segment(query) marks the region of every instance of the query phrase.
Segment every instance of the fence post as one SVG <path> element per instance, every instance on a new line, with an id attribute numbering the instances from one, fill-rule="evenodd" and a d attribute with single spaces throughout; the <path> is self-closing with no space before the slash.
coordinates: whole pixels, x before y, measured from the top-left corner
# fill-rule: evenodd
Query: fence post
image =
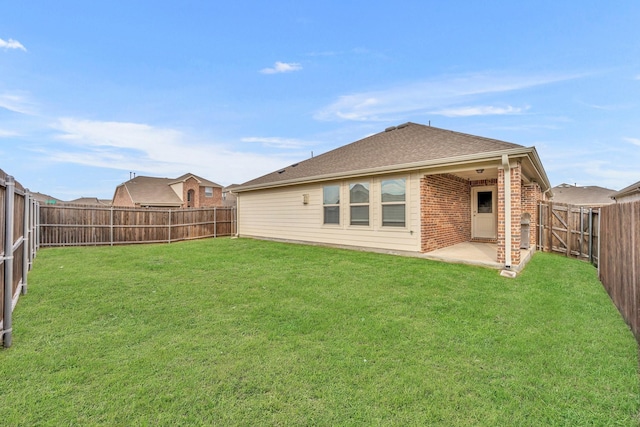
<path id="1" fill-rule="evenodd" d="M 114 228 L 113 219 L 114 213 L 114 209 L 112 205 L 110 208 L 110 246 L 113 246 L 114 240 L 113 234 Z"/>
<path id="2" fill-rule="evenodd" d="M 27 281 L 29 261 L 29 245 L 30 241 L 29 234 L 30 216 L 29 218 L 30 204 L 30 196 L 28 190 L 25 189 L 24 194 L 24 206 L 23 213 L 24 217 L 23 222 L 23 248 L 22 271 L 22 281 L 21 294 L 24 295 L 27 293 Z"/>
<path id="3" fill-rule="evenodd" d="M 589 264 L 593 265 L 593 208 L 589 208 Z"/>
<path id="4" fill-rule="evenodd" d="M 213 216 L 214 214 L 214 238 L 218 237 L 217 236 L 217 214 L 216 207 L 214 207 Z"/>
<path id="5" fill-rule="evenodd" d="M 171 226 L 172 211 L 170 208 L 168 211 L 168 217 L 169 215 L 168 222 L 168 243 L 171 243 L 171 232 L 172 224 Z"/>
<path id="6" fill-rule="evenodd" d="M 6 176 L 5 203 L 5 245 L 4 268 L 4 293 L 3 310 L 4 308 L 2 339 L 4 348 L 10 347 L 12 342 L 12 311 L 13 289 L 13 237 L 15 181 L 12 176 Z"/>

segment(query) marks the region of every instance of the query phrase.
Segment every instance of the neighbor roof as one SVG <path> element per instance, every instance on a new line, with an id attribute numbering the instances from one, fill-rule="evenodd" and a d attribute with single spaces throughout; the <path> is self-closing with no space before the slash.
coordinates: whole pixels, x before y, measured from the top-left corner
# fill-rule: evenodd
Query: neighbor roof
<path id="1" fill-rule="evenodd" d="M 638 192 L 640 192 L 640 181 L 637 182 L 629 186 L 624 188 L 619 191 L 612 194 L 611 196 L 613 199 L 617 199 Z"/>
<path id="2" fill-rule="evenodd" d="M 122 184 L 126 188 L 130 195 L 133 202 L 138 203 L 143 206 L 148 205 L 161 206 L 179 206 L 183 203 L 178 195 L 171 189 L 170 184 L 175 183 L 176 179 L 150 177 L 144 176 L 138 176 Z"/>
<path id="3" fill-rule="evenodd" d="M 493 139 L 456 132 L 409 122 L 401 125 L 388 128 L 384 131 L 301 162 L 244 183 L 237 190 L 241 191 L 300 182 L 327 177 L 337 177 L 359 172 L 398 168 L 405 166 L 424 164 L 441 160 L 446 164 L 446 160 L 485 153 L 493 153 L 508 150 L 526 149 L 523 146 Z"/>
<path id="4" fill-rule="evenodd" d="M 187 173 L 177 178 L 171 182 L 171 184 L 180 183 L 178 182 L 183 182 L 192 177 L 197 180 L 200 186 L 214 187 L 218 187 L 222 188 L 222 186 L 214 182 L 205 179 L 193 174 L 189 173 Z"/>
<path id="5" fill-rule="evenodd" d="M 610 204 L 614 202 L 611 197 L 615 192 L 615 190 L 610 189 L 597 186 L 577 186 L 563 183 L 557 186 L 552 189 L 553 196 L 551 200 L 555 202 L 577 205 L 588 206 L 598 206 Z"/>

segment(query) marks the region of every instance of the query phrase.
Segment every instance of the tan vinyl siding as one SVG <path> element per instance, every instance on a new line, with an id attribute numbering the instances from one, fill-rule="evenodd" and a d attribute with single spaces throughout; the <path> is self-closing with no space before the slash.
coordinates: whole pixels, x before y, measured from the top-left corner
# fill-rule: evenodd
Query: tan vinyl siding
<path id="1" fill-rule="evenodd" d="M 358 178 L 351 180 L 342 180 L 239 193 L 238 202 L 238 229 L 241 236 L 279 239 L 391 250 L 420 252 L 419 173 L 409 174 Z M 381 204 L 380 184 L 383 179 L 406 177 L 406 227 L 381 227 Z M 349 184 L 366 182 L 370 184 L 370 224 L 366 226 L 350 225 L 349 192 Z M 340 225 L 323 225 L 323 186 L 340 184 Z M 304 194 L 308 194 L 308 204 L 304 204 Z"/>

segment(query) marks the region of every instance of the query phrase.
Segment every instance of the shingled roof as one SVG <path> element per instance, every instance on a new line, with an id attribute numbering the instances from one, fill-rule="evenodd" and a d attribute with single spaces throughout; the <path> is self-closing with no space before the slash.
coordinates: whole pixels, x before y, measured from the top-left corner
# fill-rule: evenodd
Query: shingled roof
<path id="1" fill-rule="evenodd" d="M 178 195 L 169 186 L 177 181 L 175 179 L 151 177 L 145 176 L 138 176 L 122 184 L 129 193 L 133 202 L 142 205 L 180 206 L 183 202 Z"/>
<path id="2" fill-rule="evenodd" d="M 553 196 L 551 200 L 555 202 L 583 206 L 601 206 L 614 203 L 614 201 L 611 197 L 615 192 L 615 190 L 596 186 L 580 186 L 563 183 L 553 188 L 552 189 Z"/>
<path id="3" fill-rule="evenodd" d="M 523 148 L 523 146 L 498 140 L 456 132 L 409 122 L 404 124 L 388 128 L 384 131 L 282 169 L 244 183 L 237 190 L 244 190 L 268 187 L 286 183 L 300 182 L 326 176 L 337 176 L 379 169 L 384 169 L 453 158 Z"/>
<path id="4" fill-rule="evenodd" d="M 616 192 L 611 195 L 612 198 L 617 200 L 624 197 L 629 196 L 635 193 L 639 193 L 640 191 L 640 181 L 637 182 Z"/>

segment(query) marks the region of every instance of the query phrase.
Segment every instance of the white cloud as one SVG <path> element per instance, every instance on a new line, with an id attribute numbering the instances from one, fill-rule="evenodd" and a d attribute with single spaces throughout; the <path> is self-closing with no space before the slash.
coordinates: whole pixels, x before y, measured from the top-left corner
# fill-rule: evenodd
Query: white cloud
<path id="1" fill-rule="evenodd" d="M 580 76 L 528 75 L 509 75 L 493 73 L 450 76 L 429 80 L 421 81 L 375 91 L 364 92 L 341 96 L 333 103 L 317 112 L 313 117 L 318 120 L 388 121 L 404 119 L 408 114 L 427 114 L 435 111 L 465 112 L 466 107 L 460 109 L 459 105 L 468 103 L 486 95 L 500 94 L 575 78 Z M 517 111 L 502 110 L 497 107 L 484 107 L 476 110 L 467 109 L 466 114 L 513 114 Z"/>
<path id="2" fill-rule="evenodd" d="M 235 151 L 227 144 L 196 140 L 192 137 L 174 129 L 159 128 L 144 124 L 135 123 L 82 120 L 74 118 L 61 118 L 52 127 L 58 132 L 56 139 L 64 143 L 52 145 L 46 152 L 40 153 L 52 161 L 79 164 L 89 166 L 130 171 L 156 176 L 171 177 L 190 172 L 223 184 L 240 183 L 275 170 L 296 160 L 290 156 Z"/>
<path id="3" fill-rule="evenodd" d="M 19 133 L 16 132 L 3 129 L 0 129 L 0 138 L 7 138 L 19 136 Z"/>
<path id="4" fill-rule="evenodd" d="M 18 49 L 22 50 L 26 52 L 26 48 L 18 41 L 16 40 L 10 39 L 7 41 L 0 39 L 0 48 L 7 50 L 10 49 Z"/>
<path id="5" fill-rule="evenodd" d="M 35 114 L 35 110 L 34 105 L 25 95 L 4 93 L 0 95 L 0 108 L 19 113 L 29 115 Z"/>
<path id="6" fill-rule="evenodd" d="M 459 107 L 447 108 L 440 110 L 428 112 L 431 114 L 441 115 L 449 117 L 463 117 L 483 115 L 506 115 L 519 114 L 528 109 L 529 107 L 522 108 L 510 106 L 505 107 L 483 106 L 469 106 L 465 107 Z"/>
<path id="7" fill-rule="evenodd" d="M 640 138 L 623 137 L 625 138 L 621 138 L 625 141 L 635 145 L 640 146 Z"/>
<path id="8" fill-rule="evenodd" d="M 274 66 L 269 68 L 265 68 L 259 71 L 264 74 L 273 74 L 291 72 L 301 70 L 302 66 L 298 63 L 286 63 L 277 61 L 279 62 L 275 62 Z"/>
<path id="9" fill-rule="evenodd" d="M 285 149 L 298 149 L 310 145 L 310 143 L 296 139 L 283 138 L 279 137 L 246 137 L 241 139 L 242 142 L 257 143 L 263 144 L 265 146 L 274 148 Z"/>

